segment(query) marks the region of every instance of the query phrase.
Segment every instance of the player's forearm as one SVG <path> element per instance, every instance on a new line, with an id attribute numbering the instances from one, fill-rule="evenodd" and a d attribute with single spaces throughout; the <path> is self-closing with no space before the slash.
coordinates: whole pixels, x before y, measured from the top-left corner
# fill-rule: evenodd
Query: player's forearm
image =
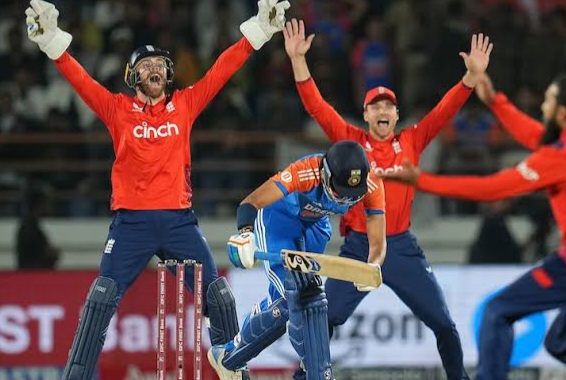
<path id="1" fill-rule="evenodd" d="M 468 87 L 469 88 L 474 88 L 477 84 L 479 80 L 479 77 L 468 70 L 466 72 L 462 78 L 462 83 Z"/>
<path id="2" fill-rule="evenodd" d="M 545 128 L 543 124 L 517 109 L 514 104 L 510 102 L 506 96 L 499 91 L 489 105 L 490 108 L 506 131 L 520 144 L 531 150 L 535 150 L 539 145 L 542 135 L 544 134 Z"/>
<path id="3" fill-rule="evenodd" d="M 367 216 L 367 231 L 369 247 L 368 263 L 375 263 L 382 265 L 384 261 L 386 253 L 386 223 L 385 214 L 375 214 Z"/>
<path id="4" fill-rule="evenodd" d="M 449 121 L 454 117 L 469 98 L 472 92 L 471 88 L 461 81 L 451 88 L 443 97 L 440 101 L 418 124 L 418 128 L 414 130 L 417 137 L 417 143 L 418 149 L 422 151 L 432 139 L 436 137 Z"/>
<path id="5" fill-rule="evenodd" d="M 507 181 L 502 181 L 496 178 L 497 174 L 488 176 L 445 176 L 435 175 L 428 173 L 423 173 L 419 175 L 416 187 L 421 191 L 441 196 L 477 201 L 493 201 L 503 199 L 515 195 L 517 195 L 513 185 L 509 185 Z"/>
<path id="6" fill-rule="evenodd" d="M 305 56 L 301 56 L 297 57 L 291 58 L 291 62 L 295 80 L 296 82 L 300 82 L 308 80 L 311 76 Z"/>
<path id="7" fill-rule="evenodd" d="M 206 74 L 206 77 L 211 79 L 210 84 L 214 88 L 219 90 L 244 64 L 254 50 L 248 40 L 244 36 L 240 40 L 228 48 L 221 54 L 213 65 Z"/>
<path id="8" fill-rule="evenodd" d="M 315 119 L 329 138 L 333 141 L 337 141 L 349 138 L 356 139 L 351 134 L 350 128 L 346 122 L 329 103 L 325 101 L 315 83 L 313 78 L 309 76 L 305 81 L 297 81 L 296 85 L 299 95 L 307 113 Z"/>
<path id="9" fill-rule="evenodd" d="M 66 51 L 57 59 L 53 61 L 57 68 L 67 81 L 91 109 L 106 123 L 111 116 L 112 93 L 91 77 L 85 69 Z"/>
<path id="10" fill-rule="evenodd" d="M 380 243 L 373 245 L 370 246 L 368 258 L 368 263 L 376 263 L 380 265 L 380 266 L 383 265 L 384 259 L 385 261 L 386 251 L 386 241 L 384 238 Z"/>

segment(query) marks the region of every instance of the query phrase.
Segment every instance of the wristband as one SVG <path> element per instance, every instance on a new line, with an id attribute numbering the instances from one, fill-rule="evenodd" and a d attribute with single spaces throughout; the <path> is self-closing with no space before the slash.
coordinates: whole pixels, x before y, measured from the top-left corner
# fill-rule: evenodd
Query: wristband
<path id="1" fill-rule="evenodd" d="M 257 214 L 257 210 L 252 204 L 248 203 L 244 203 L 239 205 L 237 209 L 237 227 L 239 232 L 253 232 L 253 228 Z M 245 228 L 248 229 L 245 231 L 241 231 Z"/>

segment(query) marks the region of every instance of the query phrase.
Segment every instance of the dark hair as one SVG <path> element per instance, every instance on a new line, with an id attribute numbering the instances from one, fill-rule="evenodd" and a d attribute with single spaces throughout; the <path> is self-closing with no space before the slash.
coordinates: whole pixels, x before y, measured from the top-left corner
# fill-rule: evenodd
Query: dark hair
<path id="1" fill-rule="evenodd" d="M 552 83 L 556 84 L 558 86 L 559 90 L 557 97 L 557 105 L 562 106 L 566 106 L 566 74 L 560 74 L 554 79 Z"/>

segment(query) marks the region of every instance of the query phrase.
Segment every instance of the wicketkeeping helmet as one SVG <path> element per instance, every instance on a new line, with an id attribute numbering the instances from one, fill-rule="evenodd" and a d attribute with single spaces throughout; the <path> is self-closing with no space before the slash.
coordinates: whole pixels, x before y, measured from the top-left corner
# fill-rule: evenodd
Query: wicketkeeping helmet
<path id="1" fill-rule="evenodd" d="M 150 45 L 145 45 L 136 49 L 132 54 L 125 68 L 124 80 L 128 87 L 133 88 L 140 82 L 139 74 L 136 69 L 136 65 L 144 58 L 158 56 L 156 57 L 161 57 L 165 60 L 166 68 L 166 77 L 167 85 L 171 85 L 174 73 L 173 64 L 169 51 L 163 50 Z"/>

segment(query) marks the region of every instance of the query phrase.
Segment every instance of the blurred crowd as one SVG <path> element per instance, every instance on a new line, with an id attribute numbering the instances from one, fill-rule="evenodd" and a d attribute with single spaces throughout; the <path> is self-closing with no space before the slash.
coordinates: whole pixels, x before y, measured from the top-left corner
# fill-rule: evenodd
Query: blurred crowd
<path id="1" fill-rule="evenodd" d="M 308 58 L 313 76 L 325 98 L 342 114 L 362 127 L 362 99 L 367 89 L 379 85 L 392 87 L 400 100 L 401 127 L 415 122 L 437 103 L 445 92 L 461 78 L 465 68 L 458 53 L 469 49 L 471 33 L 482 31 L 490 36 L 496 47 L 488 70 L 498 90 L 505 92 L 521 109 L 538 118 L 544 90 L 552 78 L 566 67 L 566 2 L 562 0 L 294 0 L 287 16 L 304 19 L 309 33 L 317 34 Z M 240 38 L 239 24 L 256 12 L 256 0 L 55 0 L 61 27 L 74 36 L 70 51 L 92 76 L 112 91 L 129 92 L 123 81 L 124 66 L 131 52 L 140 45 L 153 44 L 172 52 L 175 66 L 175 87 L 189 86 L 202 76 L 222 51 Z M 216 138 L 193 142 L 195 208 L 200 215 L 218 215 L 227 203 L 231 213 L 239 195 L 261 183 L 275 168 L 276 141 L 247 144 L 238 139 L 238 132 L 259 131 L 321 138 L 318 128 L 304 111 L 295 89 L 290 65 L 279 33 L 263 47 L 225 87 L 195 124 L 195 131 L 219 132 Z M 105 128 L 75 94 L 44 55 L 27 40 L 24 21 L 25 1 L 5 0 L 0 20 L 0 135 L 34 133 L 95 135 L 104 132 Z M 0 143 L 0 155 L 3 169 L 0 173 L 0 209 L 3 216 L 21 215 L 17 196 L 27 187 L 39 185 L 47 189 L 52 199 L 49 215 L 79 217 L 107 215 L 110 184 L 108 165 L 114 157 L 109 141 L 86 144 L 56 142 L 42 143 Z M 526 153 L 506 136 L 487 108 L 473 96 L 431 147 L 423 159 L 422 166 L 429 170 L 445 173 L 485 174 L 517 162 Z M 443 214 L 480 213 L 477 205 L 445 200 L 440 209 Z"/>

